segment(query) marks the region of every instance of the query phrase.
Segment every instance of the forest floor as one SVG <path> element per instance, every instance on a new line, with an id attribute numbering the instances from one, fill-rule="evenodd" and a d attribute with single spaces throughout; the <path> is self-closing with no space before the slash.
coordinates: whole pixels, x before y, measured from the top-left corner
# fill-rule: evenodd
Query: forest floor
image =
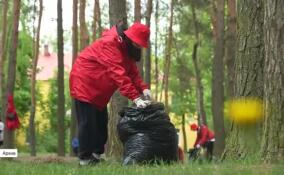
<path id="1" fill-rule="evenodd" d="M 234 162 L 194 163 L 190 163 L 167 165 L 149 165 L 121 166 L 120 162 L 108 160 L 95 166 L 87 167 L 79 167 L 77 159 L 72 157 L 58 157 L 54 155 L 40 155 L 36 157 L 23 156 L 10 160 L 4 159 L 0 159 L 0 175 L 78 175 L 90 175 L 94 174 L 103 175 L 131 175 L 135 174 L 144 175 L 193 175 L 260 175 L 284 175 L 284 164 L 256 164 L 253 162 Z"/>

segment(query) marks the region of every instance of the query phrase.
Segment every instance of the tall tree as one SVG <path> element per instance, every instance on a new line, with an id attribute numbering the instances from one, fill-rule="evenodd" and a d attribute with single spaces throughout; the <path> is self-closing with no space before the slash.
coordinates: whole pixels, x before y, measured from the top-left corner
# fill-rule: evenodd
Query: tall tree
<path id="1" fill-rule="evenodd" d="M 94 6 L 94 10 L 93 25 L 93 39 L 94 41 L 97 37 L 97 34 L 100 38 L 102 30 L 101 21 L 101 15 L 100 6 L 100 2 L 99 0 L 95 0 Z"/>
<path id="2" fill-rule="evenodd" d="M 110 26 L 112 26 L 116 24 L 122 20 L 124 20 L 124 22 L 127 22 L 126 5 L 126 0 L 117 1 L 115 0 L 109 0 L 109 14 Z"/>
<path id="3" fill-rule="evenodd" d="M 165 88 L 164 95 L 165 93 L 165 106 L 167 111 L 169 111 L 169 101 L 168 97 L 169 83 L 169 77 L 171 61 L 171 52 L 172 48 L 173 34 L 172 28 L 173 24 L 173 16 L 174 0 L 171 0 L 170 9 L 170 17 L 169 24 L 168 35 L 166 49 L 165 66 L 164 74 L 165 78 L 164 84 Z"/>
<path id="4" fill-rule="evenodd" d="M 58 89 L 57 108 L 57 116 L 58 122 L 57 120 L 58 138 L 58 156 L 65 156 L 65 128 L 64 124 L 65 112 L 65 107 L 64 86 L 64 51 L 63 34 L 63 30 L 62 9 L 62 0 L 58 0 L 57 9 L 57 38 L 58 58 L 58 62 L 57 85 Z"/>
<path id="5" fill-rule="evenodd" d="M 236 0 L 227 0 L 227 22 L 226 41 L 225 55 L 226 67 L 226 92 L 227 92 L 226 96 L 228 100 L 233 100 L 234 96 L 234 85 L 235 71 L 234 67 L 236 54 L 236 40 L 237 34 L 236 36 L 237 29 L 236 20 L 237 22 L 236 15 L 237 12 L 236 7 Z M 230 146 L 229 147 L 227 143 L 225 150 L 225 155 L 227 151 Z M 228 140 L 230 139 L 229 137 Z"/>
<path id="6" fill-rule="evenodd" d="M 185 114 L 182 114 L 182 123 L 181 121 L 182 127 L 181 125 L 182 129 L 182 131 L 183 139 L 182 137 L 183 141 L 183 146 L 184 150 L 183 150 L 185 154 L 188 150 L 186 149 L 188 148 L 187 145 L 187 140 L 186 127 L 185 127 L 187 123 L 186 121 L 186 117 Z"/>
<path id="7" fill-rule="evenodd" d="M 185 60 L 186 58 L 182 56 L 181 57 L 180 51 L 182 46 L 183 48 L 183 43 L 177 42 L 176 43 L 176 39 L 174 39 L 174 43 L 175 47 L 176 55 L 177 73 L 177 77 L 179 81 L 179 85 L 177 90 L 176 88 L 176 92 L 175 97 L 177 99 L 179 98 L 185 100 L 187 95 L 186 94 L 186 93 L 190 86 L 190 82 L 189 84 L 191 78 L 189 69 L 188 68 Z M 185 108 L 181 106 L 179 106 L 179 109 L 178 109 L 181 116 L 181 125 L 183 140 L 183 144 L 184 152 L 187 152 L 187 144 L 186 127 L 185 127 L 187 123 L 186 118 L 186 110 L 183 109 Z M 186 108 L 188 108 L 188 106 L 184 107 Z"/>
<path id="8" fill-rule="evenodd" d="M 227 80 L 227 85 L 226 87 L 227 95 L 230 99 L 231 98 L 233 97 L 234 75 L 234 65 L 236 52 L 235 47 L 236 49 L 236 0 L 227 0 L 227 12 L 228 16 L 227 19 L 226 46 L 226 54 Z"/>
<path id="9" fill-rule="evenodd" d="M 205 113 L 203 97 L 203 87 L 201 79 L 201 75 L 198 63 L 198 54 L 197 56 L 198 51 L 198 47 L 200 42 L 199 39 L 199 34 L 198 23 L 195 10 L 195 1 L 193 0 L 191 1 L 192 13 L 192 19 L 194 27 L 195 38 L 195 42 L 193 45 L 192 59 L 194 64 L 195 73 L 196 79 L 196 89 L 197 105 L 198 119 L 199 123 L 201 123 L 207 125 L 206 113 Z"/>
<path id="10" fill-rule="evenodd" d="M 235 64 L 234 69 L 235 73 L 234 78 L 234 98 L 245 97 L 255 97 L 262 98 L 263 94 L 263 63 L 264 57 L 263 34 L 263 0 L 253 0 L 249 1 L 243 0 L 239 0 L 237 6 L 238 25 L 237 36 L 237 43 Z M 260 126 L 250 127 L 248 128 L 236 125 L 235 123 L 232 123 L 228 135 L 226 143 L 225 157 L 232 159 L 245 158 L 248 154 L 253 155 L 258 154 L 260 149 L 261 135 Z"/>
<path id="11" fill-rule="evenodd" d="M 224 0 L 216 0 L 217 13 L 216 14 L 216 19 L 218 19 L 216 25 L 216 40 L 214 47 L 213 70 L 212 75 L 213 79 L 212 84 L 212 106 L 213 120 L 216 139 L 215 150 L 214 150 L 216 155 L 219 156 L 221 155 L 224 149 L 225 145 L 225 140 L 224 117 L 223 111 L 224 103 L 224 88 L 223 84 L 224 78 L 224 62 L 223 64 L 224 51 Z M 215 3 L 214 0 L 213 3 Z"/>
<path id="12" fill-rule="evenodd" d="M 6 111 L 7 107 L 7 100 L 8 94 L 13 95 L 14 93 L 15 84 L 16 70 L 17 55 L 18 37 L 18 33 L 19 21 L 21 4 L 21 0 L 13 0 L 13 12 L 12 10 L 13 16 L 12 34 L 11 41 L 11 46 L 9 52 L 8 74 L 7 78 L 7 82 L 6 95 L 4 109 L 3 111 Z M 4 135 L 5 133 L 4 142 L 4 147 L 7 148 L 13 148 L 15 147 L 14 140 L 15 135 L 14 130 L 8 130 L 6 127 L 5 130 Z M 4 120 L 5 122 L 5 117 Z"/>
<path id="13" fill-rule="evenodd" d="M 141 0 L 134 0 L 134 22 L 141 22 Z"/>
<path id="14" fill-rule="evenodd" d="M 74 63 L 77 57 L 78 49 L 78 26 L 77 22 L 78 16 L 78 0 L 73 0 L 73 12 L 72 29 L 72 64 Z M 70 150 L 72 150 L 72 144 L 73 138 L 77 137 L 77 123 L 75 110 L 75 106 L 74 99 L 72 99 L 71 112 L 71 118 L 70 135 Z M 73 151 L 70 151 L 70 156 L 71 156 L 75 155 Z"/>
<path id="15" fill-rule="evenodd" d="M 211 18 L 212 28 L 212 33 L 214 41 L 215 42 L 216 42 L 217 34 L 217 13 L 216 0 L 210 0 L 210 2 L 211 8 L 209 9 Z"/>
<path id="16" fill-rule="evenodd" d="M 141 22 L 141 0 L 134 0 L 134 22 Z M 144 61 L 142 58 L 138 63 L 137 61 L 137 64 L 141 77 L 144 77 L 144 69 L 143 65 Z"/>
<path id="17" fill-rule="evenodd" d="M 146 49 L 145 60 L 145 82 L 149 84 L 150 86 L 151 84 L 151 43 L 149 39 L 148 43 L 149 41 L 148 45 L 149 43 L 149 48 Z M 148 25 L 150 27 L 151 16 L 152 12 L 152 0 L 148 0 L 147 3 L 146 20 L 146 25 Z"/>
<path id="18" fill-rule="evenodd" d="M 4 70 L 5 54 L 5 50 L 7 25 L 7 18 L 8 4 L 8 0 L 3 0 L 2 13 L 2 23 L 1 25 L 2 27 L 0 31 L 3 33 L 0 33 L 0 97 L 1 101 L 0 106 L 3 110 L 4 108 L 4 103 L 5 99 L 4 90 L 4 73 L 3 75 Z M 0 119 L 4 120 L 4 110 L 0 112 Z"/>
<path id="19" fill-rule="evenodd" d="M 109 122 L 108 129 L 109 137 L 107 145 L 107 153 L 112 156 L 117 158 L 121 157 L 122 151 L 122 145 L 117 136 L 116 126 L 119 118 L 118 113 L 122 108 L 123 107 L 128 105 L 128 100 L 117 92 L 113 95 L 113 96 L 110 102 L 109 115 Z M 121 1 L 113 0 L 109 0 L 109 10 L 110 26 L 112 26 L 116 24 L 121 20 L 123 19 L 123 21 L 127 26 L 126 1 L 127 0 L 119 0 Z"/>
<path id="20" fill-rule="evenodd" d="M 263 130 L 263 134 L 262 155 L 265 161 L 270 162 L 278 162 L 284 160 L 284 126 L 283 128 L 284 120 L 284 76 L 284 56 L 283 58 L 284 52 L 284 0 L 264 0 L 264 44 L 265 50 L 264 73 L 264 90 L 265 112 L 265 120 Z"/>
<path id="21" fill-rule="evenodd" d="M 158 63 L 158 32 L 159 28 L 158 30 L 158 25 L 155 25 L 155 86 L 156 84 L 155 91 L 155 99 L 157 102 L 158 98 L 158 93 L 159 81 L 158 77 L 159 79 Z M 159 2 L 160 1 L 156 0 L 155 7 L 155 24 L 158 24 L 159 10 Z"/>
<path id="22" fill-rule="evenodd" d="M 80 0 L 79 7 L 79 13 L 80 29 L 80 50 L 84 49 L 89 43 L 89 37 L 86 23 L 85 18 L 85 12 L 86 4 L 86 0 Z"/>
<path id="23" fill-rule="evenodd" d="M 36 29 L 34 34 L 35 37 L 33 47 L 33 57 L 32 64 L 31 83 L 31 108 L 29 125 L 30 137 L 30 151 L 31 156 L 36 156 L 36 139 L 35 126 L 36 106 L 36 81 L 37 65 L 38 61 L 39 49 L 40 35 L 41 23 L 43 8 L 43 4 L 42 0 L 39 0 L 39 7 L 38 20 L 37 29 Z M 36 1 L 34 6 L 35 10 L 34 15 L 36 15 L 37 14 Z"/>

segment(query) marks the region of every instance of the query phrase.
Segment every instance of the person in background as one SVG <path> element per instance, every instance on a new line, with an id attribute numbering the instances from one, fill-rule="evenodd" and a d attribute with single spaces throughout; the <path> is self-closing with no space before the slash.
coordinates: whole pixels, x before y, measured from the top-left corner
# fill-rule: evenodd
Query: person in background
<path id="1" fill-rule="evenodd" d="M 72 145 L 73 153 L 76 155 L 74 156 L 78 156 L 79 142 L 78 137 L 77 139 L 76 137 L 72 139 Z"/>
<path id="2" fill-rule="evenodd" d="M 0 120 L 0 148 L 3 144 L 4 140 L 4 128 L 5 126 L 1 119 Z"/>
<path id="3" fill-rule="evenodd" d="M 141 60 L 141 48 L 147 48 L 150 34 L 150 30 L 148 26 L 142 24 L 137 22 L 127 29 L 125 23 L 121 22 L 103 33 L 101 37 L 83 50 L 78 56 L 72 68 L 69 81 L 71 95 L 74 99 L 78 126 L 79 152 L 78 150 L 79 165 L 91 165 L 100 162 L 101 156 L 104 152 L 104 146 L 107 140 L 107 126 L 108 120 L 107 105 L 114 92 L 118 89 L 122 95 L 134 102 L 138 108 L 144 108 L 150 104 L 150 100 L 144 100 L 139 96 L 144 95 L 148 99 L 152 96 L 148 85 L 144 83 L 140 76 L 136 63 Z"/>
<path id="4" fill-rule="evenodd" d="M 178 156 L 179 162 L 184 163 L 184 158 L 185 160 L 184 156 L 184 153 L 181 147 L 179 145 L 178 147 Z"/>
<path id="5" fill-rule="evenodd" d="M 17 113 L 16 108 L 14 101 L 14 96 L 11 94 L 9 94 L 8 97 L 8 103 L 6 112 L 6 116 L 5 127 L 9 130 L 14 130 L 19 128 L 20 126 L 20 122 L 19 117 Z"/>
<path id="6" fill-rule="evenodd" d="M 191 130 L 197 132 L 197 136 L 196 140 L 194 144 L 194 148 L 196 149 L 200 149 L 202 147 L 206 149 L 206 156 L 209 161 L 211 161 L 213 157 L 213 150 L 214 146 L 215 138 L 214 132 L 210 130 L 209 129 L 207 126 L 202 124 L 199 126 L 196 124 L 194 123 L 190 125 Z"/>
<path id="7" fill-rule="evenodd" d="M 177 150 L 178 154 L 178 158 L 179 162 L 184 163 L 184 153 L 181 147 L 178 145 L 178 152 Z M 179 139 L 180 135 L 180 133 L 179 135 L 180 130 L 176 128 L 177 137 L 178 139 L 178 144 L 179 142 L 180 137 Z"/>

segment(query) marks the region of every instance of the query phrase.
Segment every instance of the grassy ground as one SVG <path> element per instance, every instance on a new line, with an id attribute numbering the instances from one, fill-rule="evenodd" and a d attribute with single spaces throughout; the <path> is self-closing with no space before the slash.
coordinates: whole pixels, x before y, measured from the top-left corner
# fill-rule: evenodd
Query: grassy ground
<path id="1" fill-rule="evenodd" d="M 201 163 L 190 163 L 169 165 L 127 166 L 121 166 L 119 162 L 112 162 L 108 161 L 97 165 L 92 167 L 79 167 L 76 159 L 72 158 L 61 158 L 55 157 L 49 156 L 51 157 L 23 158 L 18 158 L 10 161 L 2 159 L 0 161 L 0 175 L 96 175 L 133 175 L 137 174 L 142 175 L 198 175 L 264 175 L 284 175 L 284 164 L 273 165 L 261 164 L 256 165 L 251 162 L 246 162 L 232 163 L 227 162 L 219 163 Z"/>

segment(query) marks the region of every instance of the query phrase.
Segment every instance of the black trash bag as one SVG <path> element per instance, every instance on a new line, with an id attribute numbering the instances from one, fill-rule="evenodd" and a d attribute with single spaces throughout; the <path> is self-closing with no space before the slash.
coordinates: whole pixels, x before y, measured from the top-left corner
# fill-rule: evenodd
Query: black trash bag
<path id="1" fill-rule="evenodd" d="M 117 128 L 119 137 L 122 142 L 124 146 L 123 165 L 146 163 L 160 163 L 158 162 L 170 163 L 178 160 L 178 140 L 175 127 L 170 121 L 168 114 L 165 111 L 163 103 L 155 103 L 157 104 L 152 104 L 143 109 L 141 109 L 134 107 L 125 107 L 120 113 L 121 118 L 119 121 Z"/>
<path id="2" fill-rule="evenodd" d="M 200 155 L 201 149 L 195 148 L 191 148 L 193 149 L 189 149 L 188 154 L 188 160 L 191 161 L 196 161 Z"/>

